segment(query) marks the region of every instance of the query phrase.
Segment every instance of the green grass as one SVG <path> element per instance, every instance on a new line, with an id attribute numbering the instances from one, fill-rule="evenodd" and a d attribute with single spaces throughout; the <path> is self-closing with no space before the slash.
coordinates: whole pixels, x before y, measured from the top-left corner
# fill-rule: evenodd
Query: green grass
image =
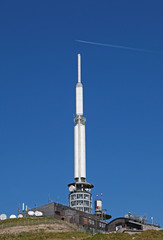
<path id="1" fill-rule="evenodd" d="M 8 219 L 1 221 L 0 222 L 0 226 L 4 225 L 4 226 L 10 223 L 16 224 L 20 225 L 26 223 L 24 222 L 29 222 L 38 223 L 42 221 L 53 222 L 60 222 L 60 220 L 49 218 L 43 217 L 39 218 L 33 217 L 34 218 L 30 217 L 26 217 L 28 218 L 22 218 Z"/>
<path id="2" fill-rule="evenodd" d="M 92 235 L 88 233 L 75 232 L 63 233 L 47 233 L 43 232 L 33 233 L 32 232 L 17 234 L 8 234 L 0 235 L 0 240 L 163 240 L 163 230 L 159 231 L 153 231 L 149 230 L 151 231 L 146 231 L 140 234 L 128 235 L 130 234 L 124 233 L 102 234 L 98 234 Z"/>
<path id="3" fill-rule="evenodd" d="M 69 233 L 47 233 L 43 232 L 35 233 L 27 232 L 29 233 L 13 234 L 8 234 L 0 235 L 0 240 L 54 240 L 52 239 L 61 240 L 83 240 L 89 237 L 90 234 L 86 233 L 71 232 Z"/>
<path id="4" fill-rule="evenodd" d="M 72 232 L 52 233 L 45 232 L 42 230 L 38 232 L 24 232 L 17 234 L 0 234 L 0 240 L 54 240 L 163 240 L 163 230 L 158 231 L 154 231 L 152 230 L 143 232 L 139 234 L 130 235 L 126 233 L 122 233 L 102 234 L 95 234 L 93 235 L 89 233 L 77 232 Z M 61 221 L 56 219 L 46 218 L 22 218 L 18 219 L 9 219 L 2 221 L 0 221 L 0 229 L 4 229 L 8 227 L 18 226 L 22 226 L 37 225 L 42 223 L 47 224 L 52 224 L 57 223 L 63 225 L 67 225 L 71 227 L 72 231 L 77 229 L 75 226 L 65 221 Z M 51 226 L 49 229 L 50 230 Z"/>
<path id="5" fill-rule="evenodd" d="M 75 225 L 69 223 L 65 221 L 58 220 L 53 218 L 44 218 L 46 217 L 36 218 L 37 217 L 31 218 L 32 217 L 28 218 L 21 218 L 9 219 L 1 221 L 0 222 L 0 229 L 3 229 L 8 227 L 19 226 L 37 225 L 42 224 L 52 224 L 57 223 L 62 225 L 65 224 L 63 225 L 68 225 L 70 227 L 75 230 L 76 229 Z"/>

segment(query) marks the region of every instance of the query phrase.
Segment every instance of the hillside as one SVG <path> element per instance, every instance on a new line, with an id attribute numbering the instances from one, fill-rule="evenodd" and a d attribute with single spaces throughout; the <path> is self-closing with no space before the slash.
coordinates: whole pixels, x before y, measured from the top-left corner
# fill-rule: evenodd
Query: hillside
<path id="1" fill-rule="evenodd" d="M 56 219 L 44 218 L 20 218 L 18 219 L 9 219 L 2 221 L 0 221 L 0 236 L 3 234 L 13 234 L 11 233 L 18 234 L 24 232 L 67 232 L 71 232 L 76 231 L 76 227 L 73 225 L 66 222 L 61 221 Z"/>
<path id="2" fill-rule="evenodd" d="M 162 240 L 163 238 L 163 231 L 147 231 L 140 234 L 130 235 L 129 235 L 125 233 L 117 234 L 119 233 L 107 234 L 98 234 L 92 235 L 88 233 L 75 232 L 59 233 L 44 232 L 40 231 L 42 232 L 33 232 L 14 234 L 6 234 L 0 235 L 0 240 Z"/>
<path id="3" fill-rule="evenodd" d="M 89 233 L 77 232 L 77 229 L 72 225 L 68 223 L 54 219 L 49 219 L 45 218 L 39 219 L 33 218 L 27 219 L 11 219 L 3 221 L 0 221 L 0 240 L 45 240 L 43 239 L 50 240 L 106 240 L 163 240 L 163 230 L 157 231 L 146 231 L 140 234 L 128 235 L 130 234 L 124 233 L 102 234 L 95 234 L 93 235 Z"/>

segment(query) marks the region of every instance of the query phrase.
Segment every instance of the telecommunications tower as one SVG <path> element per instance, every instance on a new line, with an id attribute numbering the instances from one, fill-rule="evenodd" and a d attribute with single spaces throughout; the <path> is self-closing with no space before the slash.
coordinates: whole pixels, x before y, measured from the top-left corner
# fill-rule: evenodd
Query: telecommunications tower
<path id="1" fill-rule="evenodd" d="M 78 81 L 76 85 L 76 116 L 74 120 L 75 124 L 74 129 L 74 176 L 75 182 L 68 185 L 69 187 L 70 194 L 69 195 L 69 207 L 74 208 L 81 211 L 89 213 L 92 213 L 92 199 L 91 188 L 93 188 L 92 184 L 86 182 L 86 157 L 85 136 L 85 124 L 86 120 L 83 116 L 83 86 L 81 82 L 81 56 L 82 55 L 78 54 Z"/>

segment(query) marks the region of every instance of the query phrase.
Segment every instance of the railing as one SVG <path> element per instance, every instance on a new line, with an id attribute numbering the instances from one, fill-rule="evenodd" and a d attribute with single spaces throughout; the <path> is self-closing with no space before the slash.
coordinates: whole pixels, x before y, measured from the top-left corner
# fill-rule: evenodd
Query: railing
<path id="1" fill-rule="evenodd" d="M 77 231 L 79 232 L 92 233 L 90 234 L 102 233 L 106 232 L 106 231 L 92 228 L 78 228 Z"/>

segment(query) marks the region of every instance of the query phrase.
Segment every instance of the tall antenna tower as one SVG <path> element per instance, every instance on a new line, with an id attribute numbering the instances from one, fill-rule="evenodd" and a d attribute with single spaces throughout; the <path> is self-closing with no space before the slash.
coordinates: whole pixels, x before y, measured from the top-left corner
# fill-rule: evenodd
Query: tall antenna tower
<path id="1" fill-rule="evenodd" d="M 69 187 L 70 194 L 69 195 L 69 206 L 78 210 L 83 211 L 88 213 L 92 213 L 92 199 L 91 188 L 93 188 L 92 184 L 86 182 L 86 157 L 85 136 L 85 124 L 86 120 L 83 116 L 83 86 L 81 82 L 81 56 L 82 55 L 78 54 L 78 81 L 76 85 L 76 116 L 74 120 L 75 124 L 74 129 L 74 176 L 75 182 L 68 185 Z"/>

